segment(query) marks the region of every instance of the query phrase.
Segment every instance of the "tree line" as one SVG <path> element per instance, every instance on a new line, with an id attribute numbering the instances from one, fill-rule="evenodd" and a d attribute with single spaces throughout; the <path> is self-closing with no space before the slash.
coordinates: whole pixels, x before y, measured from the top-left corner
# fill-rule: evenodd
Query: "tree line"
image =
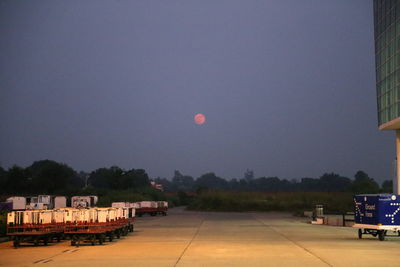
<path id="1" fill-rule="evenodd" d="M 381 192 L 392 193 L 392 181 L 384 181 L 381 186 L 372 178 L 368 174 L 363 171 L 356 172 L 353 179 L 348 178 L 335 173 L 326 173 L 318 178 L 302 178 L 299 180 L 293 180 L 281 179 L 277 177 L 264 177 L 254 178 L 254 174 L 252 170 L 247 170 L 242 179 L 235 179 L 227 180 L 217 176 L 212 172 L 204 174 L 196 179 L 190 176 L 182 174 L 176 170 L 171 180 L 164 178 L 158 178 L 154 181 L 163 185 L 166 191 L 175 192 L 183 191 L 183 192 L 204 190 L 205 189 L 214 189 L 227 191 L 244 192 L 342 192 L 365 193 L 377 193 Z"/>
<path id="2" fill-rule="evenodd" d="M 141 169 L 135 169 L 125 170 L 119 167 L 115 166 L 108 168 L 100 168 L 88 173 L 82 171 L 78 172 L 66 164 L 50 160 L 40 160 L 25 168 L 15 165 L 6 170 L 0 166 L 0 194 L 6 195 L 15 194 L 64 194 L 68 195 L 81 192 L 83 190 L 87 192 L 91 192 L 111 190 L 123 190 L 136 189 L 150 186 L 150 180 L 145 170 Z"/>
<path id="3" fill-rule="evenodd" d="M 72 194 L 83 191 L 87 192 L 136 190 L 150 186 L 150 178 L 144 169 L 123 169 L 117 166 L 97 169 L 89 173 L 82 171 L 78 172 L 66 164 L 50 160 L 34 161 L 30 166 L 25 168 L 15 165 L 8 169 L 0 168 L 0 194 L 4 195 L 17 194 Z M 276 177 L 263 177 L 255 178 L 253 171 L 247 169 L 242 179 L 226 179 L 219 177 L 213 172 L 205 173 L 196 179 L 188 175 L 184 175 L 176 169 L 172 179 L 156 178 L 155 182 L 162 184 L 166 192 L 200 192 L 201 190 L 212 189 L 237 192 L 342 192 L 365 193 L 392 192 L 392 181 L 385 181 L 381 186 L 364 171 L 359 171 L 355 174 L 353 179 L 334 173 L 326 173 L 318 178 L 303 178 L 299 180 L 289 180 Z"/>

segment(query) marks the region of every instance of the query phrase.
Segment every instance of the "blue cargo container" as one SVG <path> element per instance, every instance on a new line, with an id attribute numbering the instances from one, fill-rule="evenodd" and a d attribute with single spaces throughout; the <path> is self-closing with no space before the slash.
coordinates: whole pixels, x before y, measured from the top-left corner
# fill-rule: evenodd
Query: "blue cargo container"
<path id="1" fill-rule="evenodd" d="M 393 231 L 398 232 L 400 229 L 400 196 L 392 194 L 366 194 L 362 195 L 354 195 L 355 211 L 355 225 L 352 227 L 359 228 L 358 234 L 361 239 L 363 234 L 370 234 L 374 236 L 378 235 L 380 240 L 384 240 L 385 235 L 387 235 L 387 231 Z"/>

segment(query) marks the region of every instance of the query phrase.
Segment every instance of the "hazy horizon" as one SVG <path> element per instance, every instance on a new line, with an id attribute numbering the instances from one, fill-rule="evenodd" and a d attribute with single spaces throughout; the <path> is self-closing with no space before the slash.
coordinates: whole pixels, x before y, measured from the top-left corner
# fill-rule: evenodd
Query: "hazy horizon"
<path id="1" fill-rule="evenodd" d="M 78 171 L 91 171 L 100 167 L 143 168 L 153 177 L 172 177 L 175 169 L 195 178 L 209 171 L 223 178 L 241 178 L 246 169 L 252 169 L 257 177 L 276 177 L 288 179 L 319 176 L 332 172 L 352 178 L 359 169 L 378 181 L 392 179 L 395 154 L 395 140 L 393 131 L 382 132 L 377 129 L 372 1 L 320 1 L 314 0 L 294 1 L 148 1 L 44 1 L 37 2 L 0 0 L 0 116 L 2 122 L 0 134 L 0 164 L 6 168 L 14 164 L 26 167 L 34 161 L 48 159 L 65 163 Z M 194 123 L 196 113 L 204 113 L 207 121 L 200 126 Z"/>

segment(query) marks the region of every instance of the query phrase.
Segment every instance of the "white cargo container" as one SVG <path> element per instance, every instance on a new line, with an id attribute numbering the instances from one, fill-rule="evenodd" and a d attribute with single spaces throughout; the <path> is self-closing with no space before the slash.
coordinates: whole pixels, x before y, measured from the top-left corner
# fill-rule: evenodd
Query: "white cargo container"
<path id="1" fill-rule="evenodd" d="M 77 222 L 77 221 L 79 210 L 74 208 L 65 208 L 60 210 L 64 210 L 64 219 L 66 223 L 73 223 Z"/>
<path id="2" fill-rule="evenodd" d="M 80 196 L 73 196 L 71 199 L 71 207 L 76 208 L 85 208 L 90 207 L 90 197 Z"/>
<path id="3" fill-rule="evenodd" d="M 39 224 L 40 222 L 40 211 L 38 210 L 31 210 L 29 211 L 23 211 L 23 224 Z"/>
<path id="4" fill-rule="evenodd" d="M 117 218 L 127 219 L 131 217 L 129 215 L 130 213 L 130 208 L 131 210 L 133 209 L 128 207 L 124 207 L 122 208 L 117 208 Z"/>
<path id="5" fill-rule="evenodd" d="M 7 224 L 10 225 L 18 225 L 22 224 L 23 220 L 22 213 L 20 212 L 14 211 L 7 213 Z"/>
<path id="6" fill-rule="evenodd" d="M 98 208 L 96 209 L 97 211 L 97 221 L 101 223 L 103 223 L 109 221 L 109 208 Z"/>
<path id="7" fill-rule="evenodd" d="M 115 215 L 116 219 L 123 218 L 123 208 L 112 208 L 115 209 Z"/>
<path id="8" fill-rule="evenodd" d="M 108 212 L 109 216 L 109 220 L 111 221 L 115 221 L 117 218 L 117 208 L 109 208 Z"/>
<path id="9" fill-rule="evenodd" d="M 78 218 L 78 222 L 82 222 L 86 223 L 90 221 L 90 213 L 89 209 L 79 209 L 78 216 L 79 216 Z"/>
<path id="10" fill-rule="evenodd" d="M 65 210 L 57 209 L 58 210 L 53 210 L 52 213 L 52 221 L 59 224 L 65 222 L 65 212 L 66 214 Z"/>
<path id="11" fill-rule="evenodd" d="M 164 201 L 158 201 L 157 204 L 158 208 L 168 208 L 168 202 Z"/>
<path id="12" fill-rule="evenodd" d="M 53 208 L 53 204 L 52 197 L 49 195 L 38 195 L 38 203 L 42 203 L 46 205 L 47 205 L 48 208 L 51 209 Z"/>
<path id="13" fill-rule="evenodd" d="M 17 196 L 12 196 L 14 197 L 7 198 L 6 202 L 11 202 L 12 204 L 12 209 L 15 210 L 24 210 L 26 207 L 26 199 L 25 197 Z"/>
<path id="14" fill-rule="evenodd" d="M 134 213 L 136 213 L 136 209 L 134 208 L 129 208 L 129 218 L 134 218 L 136 214 Z"/>
<path id="15" fill-rule="evenodd" d="M 42 210 L 47 209 L 47 205 L 43 203 L 31 203 L 27 205 L 26 206 L 26 210 Z"/>
<path id="16" fill-rule="evenodd" d="M 97 196 L 73 196 L 71 199 L 71 205 L 72 207 L 81 208 L 88 208 L 93 207 L 97 204 L 98 198 Z"/>
<path id="17" fill-rule="evenodd" d="M 123 207 L 123 216 L 121 216 L 125 219 L 126 219 L 130 218 L 129 214 L 130 216 L 130 211 L 128 211 L 132 208 L 125 207 L 124 209 Z"/>
<path id="18" fill-rule="evenodd" d="M 153 201 L 142 201 L 140 202 L 139 203 L 139 207 L 142 208 L 157 208 L 157 202 Z"/>
<path id="19" fill-rule="evenodd" d="M 56 209 L 65 208 L 67 205 L 67 200 L 65 196 L 56 196 L 54 199 L 54 209 Z"/>
<path id="20" fill-rule="evenodd" d="M 88 221 L 91 222 L 96 222 L 97 220 L 97 210 L 94 208 L 92 208 L 87 211 L 88 215 Z"/>
<path id="21" fill-rule="evenodd" d="M 118 208 L 129 207 L 130 205 L 130 203 L 128 202 L 113 202 L 111 206 L 114 208 Z"/>
<path id="22" fill-rule="evenodd" d="M 48 224 L 52 223 L 53 213 L 53 211 L 51 210 L 41 210 L 43 211 L 39 211 L 39 224 Z"/>
<path id="23" fill-rule="evenodd" d="M 98 201 L 98 197 L 96 196 L 89 196 L 90 198 L 90 207 L 94 207 L 96 206 Z"/>
<path id="24" fill-rule="evenodd" d="M 13 212 L 9 212 L 7 216 L 7 224 L 10 225 L 22 225 L 24 222 L 24 211 L 11 211 Z"/>

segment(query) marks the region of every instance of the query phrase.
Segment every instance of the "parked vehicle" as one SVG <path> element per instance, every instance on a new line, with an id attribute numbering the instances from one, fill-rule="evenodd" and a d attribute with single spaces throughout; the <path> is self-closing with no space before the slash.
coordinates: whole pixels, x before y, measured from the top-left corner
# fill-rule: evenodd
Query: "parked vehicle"
<path id="1" fill-rule="evenodd" d="M 355 223 L 353 227 L 358 229 L 358 237 L 361 239 L 364 234 L 369 234 L 375 237 L 378 236 L 379 240 L 383 241 L 388 234 L 393 232 L 393 236 L 400 236 L 400 196 L 392 194 L 366 194 L 364 195 L 358 195 L 354 196 L 355 210 Z"/>

